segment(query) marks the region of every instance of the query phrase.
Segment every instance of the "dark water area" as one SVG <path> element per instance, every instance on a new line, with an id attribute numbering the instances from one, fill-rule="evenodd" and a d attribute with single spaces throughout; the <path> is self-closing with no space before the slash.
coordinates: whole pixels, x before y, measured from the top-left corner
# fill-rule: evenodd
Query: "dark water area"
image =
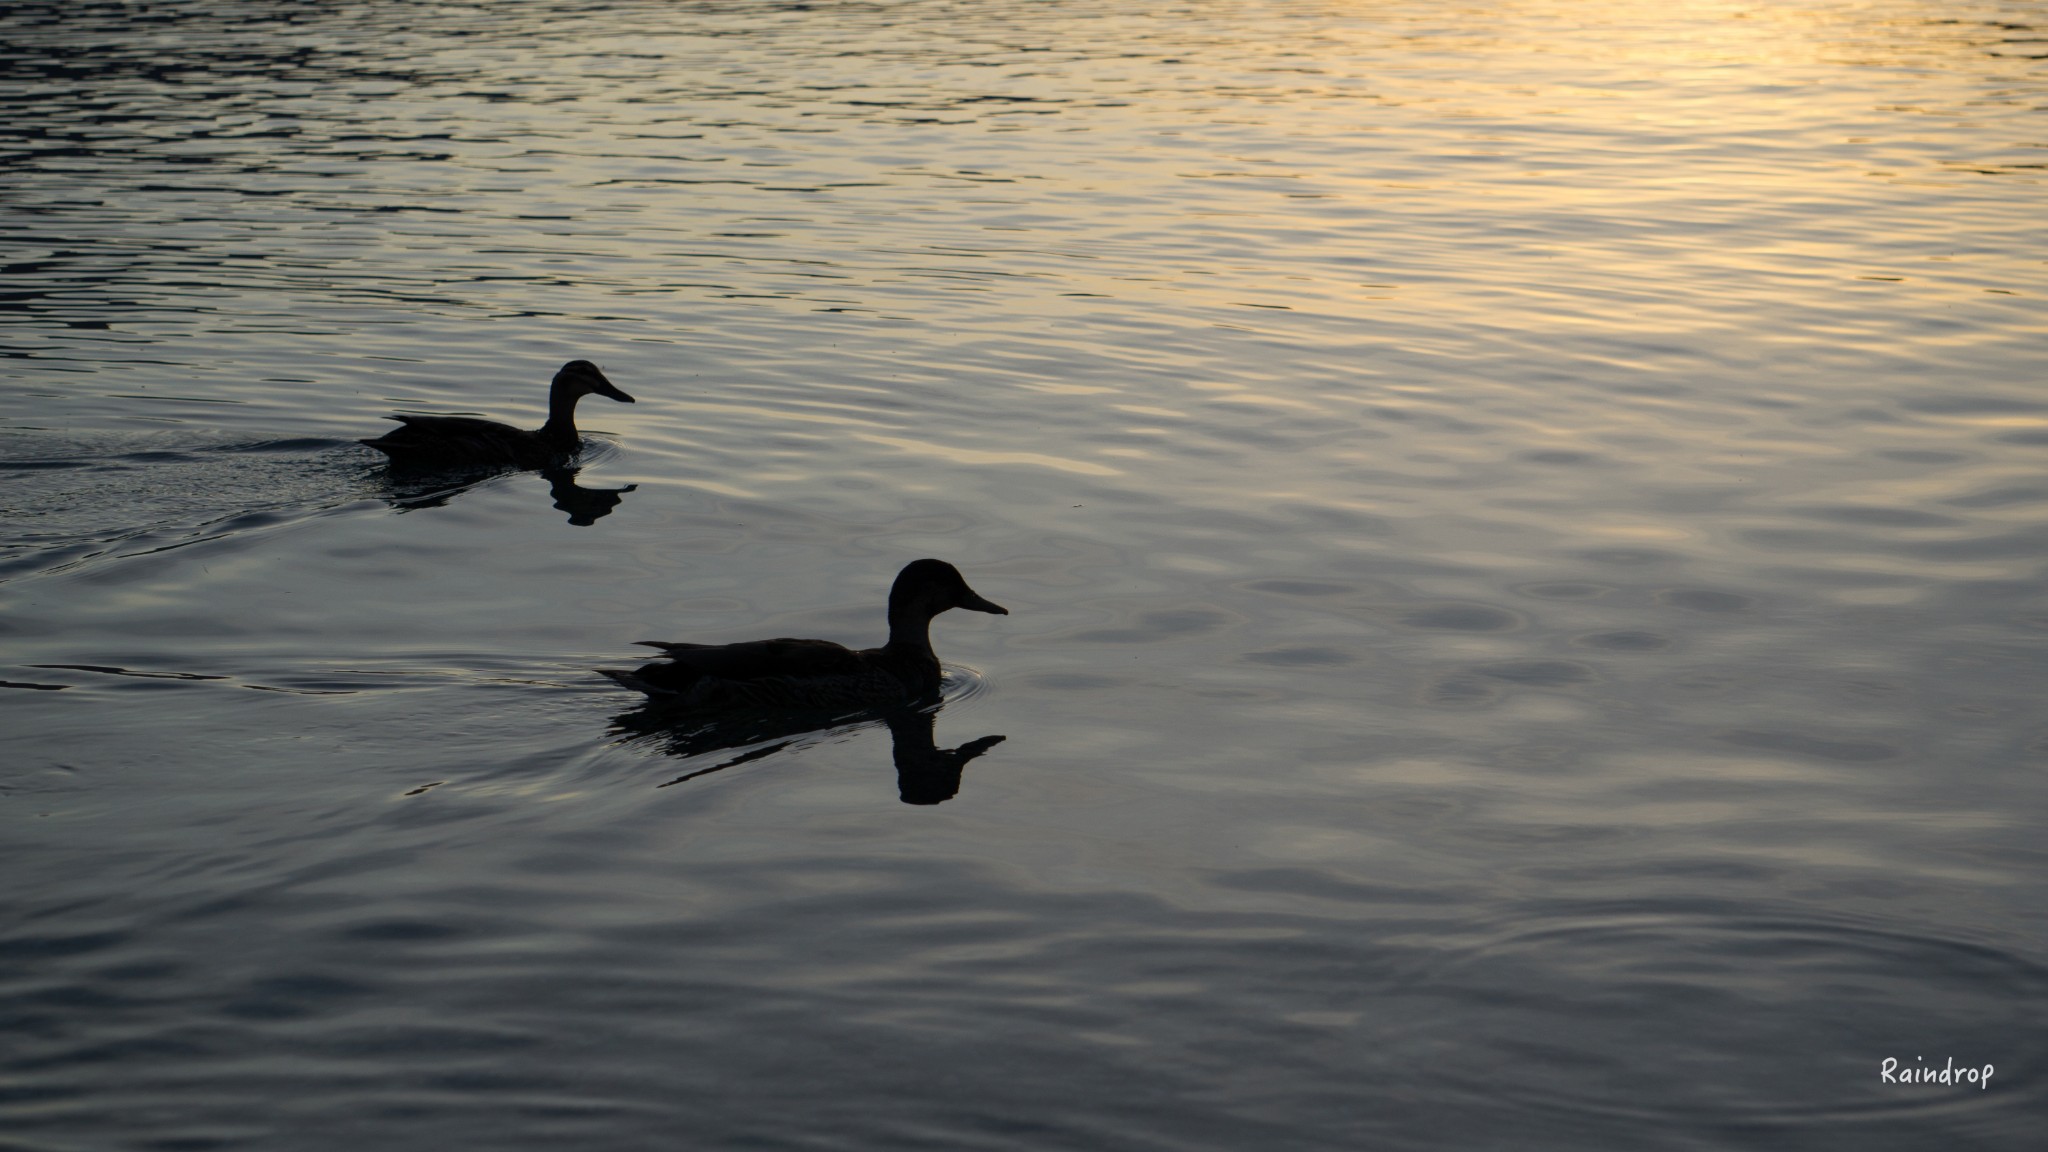
<path id="1" fill-rule="evenodd" d="M 2048 465 L 2048 14 L 2024 2 L 1532 3 L 371 3 L 173 2 L 0 5 L 0 988 L 0 1150 L 165 1148 L 2018 1149 L 2038 1147 L 2048 1080 Z M 927 707 L 686 730 L 642 723 L 640 697 L 594 672 L 646 660 L 636 640 L 881 639 L 890 578 L 917 556 L 945 557 L 1010 616 L 949 612 L 932 629 L 947 679 Z M 537 427 L 555 368 L 587 357 L 638 403 L 585 402 L 583 459 L 550 473 L 394 477 L 367 447 L 392 412 L 479 414 Z M 1887 1081 L 1885 1062 L 1977 1072 L 1962 1084 Z"/>

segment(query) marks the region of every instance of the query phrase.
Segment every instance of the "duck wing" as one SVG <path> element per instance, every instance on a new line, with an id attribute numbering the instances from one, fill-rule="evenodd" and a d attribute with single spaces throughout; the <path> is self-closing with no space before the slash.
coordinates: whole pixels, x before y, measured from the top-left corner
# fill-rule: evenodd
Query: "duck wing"
<path id="1" fill-rule="evenodd" d="M 864 654 L 829 641 L 788 638 L 719 645 L 704 645 L 654 641 L 640 642 L 663 650 L 668 658 L 630 671 L 599 670 L 619 683 L 656 696 L 681 698 L 708 706 L 788 707 L 837 706 L 893 689 L 900 694 L 903 685 Z"/>
<path id="2" fill-rule="evenodd" d="M 472 463 L 523 463 L 534 459 L 544 463 L 551 455 L 536 433 L 477 417 L 396 415 L 391 417 L 402 425 L 380 437 L 360 441 L 397 461 L 445 464 Z"/>
<path id="3" fill-rule="evenodd" d="M 722 645 L 695 645 L 665 642 L 641 642 L 662 649 L 668 658 L 667 667 L 688 670 L 695 675 L 736 682 L 778 678 L 805 678 L 858 675 L 867 668 L 859 654 L 835 642 L 807 639 L 779 638 Z"/>

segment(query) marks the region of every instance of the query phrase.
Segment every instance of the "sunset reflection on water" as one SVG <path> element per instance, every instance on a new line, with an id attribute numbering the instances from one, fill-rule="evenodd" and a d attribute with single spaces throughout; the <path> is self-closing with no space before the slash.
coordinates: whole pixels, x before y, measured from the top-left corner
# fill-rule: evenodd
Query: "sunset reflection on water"
<path id="1" fill-rule="evenodd" d="M 0 1127 L 26 1148 L 137 1144 L 335 1148 L 770 1146 L 1042 1148 L 1702 1148 L 2030 1148 L 2048 1032 L 2048 941 L 2039 925 L 2048 539 L 2048 269 L 2041 234 L 2048 21 L 2020 2 L 1047 4 L 387 3 L 336 9 L 248 2 L 10 6 L 0 13 L 5 294 L 0 318 L 0 862 L 14 884 L 0 917 Z M 939 620 L 944 708 L 707 737 L 620 727 L 639 699 L 598 676 L 643 640 L 880 639 L 889 578 L 919 556 L 947 558 L 1012 615 Z M 591 412 L 581 469 L 405 486 L 356 443 L 393 411 L 470 413 L 535 427 L 555 368 L 587 357 L 639 401 Z M 1882 1083 L 1882 1059 L 1997 1066 L 1990 1089 Z"/>

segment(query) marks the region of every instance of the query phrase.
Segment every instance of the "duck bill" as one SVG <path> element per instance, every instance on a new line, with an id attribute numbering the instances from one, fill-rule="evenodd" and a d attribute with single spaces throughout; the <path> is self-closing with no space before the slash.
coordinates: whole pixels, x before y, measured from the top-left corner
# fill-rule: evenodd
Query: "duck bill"
<path id="1" fill-rule="evenodd" d="M 975 593 L 970 589 L 965 591 L 957 607 L 998 615 L 1009 615 L 1007 609 L 984 598 Z"/>
<path id="2" fill-rule="evenodd" d="M 600 386 L 595 390 L 596 394 L 624 403 L 635 403 L 634 398 L 611 384 L 608 380 L 604 380 Z"/>

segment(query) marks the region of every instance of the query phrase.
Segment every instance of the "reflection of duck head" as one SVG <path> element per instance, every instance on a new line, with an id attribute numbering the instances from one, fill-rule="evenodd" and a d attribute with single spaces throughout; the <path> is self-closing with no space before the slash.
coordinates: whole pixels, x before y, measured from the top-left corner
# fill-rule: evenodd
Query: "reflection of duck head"
<path id="1" fill-rule="evenodd" d="M 501 474 L 501 469 L 440 469 L 431 473 L 393 474 L 380 481 L 385 501 L 401 511 L 444 506 L 454 497 Z M 551 468 L 541 470 L 541 475 L 548 481 L 553 507 L 569 514 L 567 523 L 578 526 L 588 526 L 607 515 L 622 502 L 623 494 L 636 490 L 637 484 L 614 488 L 590 488 L 576 484 L 576 468 Z"/>
<path id="2" fill-rule="evenodd" d="M 906 804 L 933 805 L 953 798 L 959 790 L 964 766 L 1007 738 L 1002 735 L 988 735 L 953 749 L 940 749 L 935 746 L 934 729 L 937 709 L 915 710 L 891 710 L 883 719 L 891 733 L 900 799 Z"/>
<path id="3" fill-rule="evenodd" d="M 739 754 L 667 781 L 665 787 L 767 757 L 796 745 L 814 743 L 832 735 L 882 723 L 890 730 L 900 799 L 910 805 L 932 805 L 951 799 L 959 792 L 964 766 L 1007 738 L 991 734 L 949 750 L 935 746 L 934 720 L 944 703 L 927 700 L 916 705 L 835 716 L 794 713 L 729 714 L 715 719 L 678 720 L 674 711 L 651 704 L 614 716 L 614 732 L 627 733 L 626 740 L 649 742 L 668 755 L 687 758 L 740 748 Z"/>
<path id="4" fill-rule="evenodd" d="M 551 380 L 548 419 L 539 430 L 525 430 L 495 421 L 465 416 L 394 415 L 401 426 L 379 437 L 362 439 L 362 443 L 385 453 L 394 468 L 420 470 L 478 467 L 532 469 L 565 463 L 578 452 L 582 444 L 573 418 L 580 398 L 592 394 L 631 404 L 635 399 L 614 386 L 598 367 L 585 359 L 566 363 Z"/>
<path id="5" fill-rule="evenodd" d="M 630 484 L 616 488 L 589 488 L 578 485 L 575 480 L 577 470 L 566 468 L 546 469 L 542 475 L 548 480 L 554 508 L 569 513 L 568 523 L 578 526 L 589 526 L 609 513 L 621 503 L 624 494 L 635 490 L 637 485 Z"/>

